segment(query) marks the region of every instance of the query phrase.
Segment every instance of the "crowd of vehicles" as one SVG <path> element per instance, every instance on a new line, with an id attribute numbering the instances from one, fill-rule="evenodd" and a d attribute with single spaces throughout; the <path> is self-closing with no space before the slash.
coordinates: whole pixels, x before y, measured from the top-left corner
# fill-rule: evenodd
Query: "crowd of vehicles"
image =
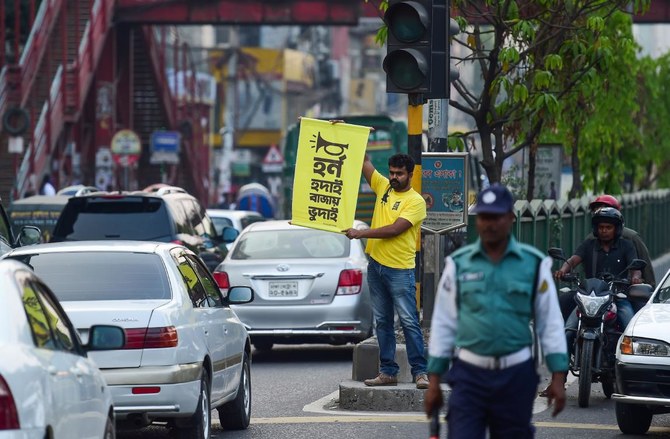
<path id="1" fill-rule="evenodd" d="M 61 196 L 28 198 L 14 202 L 9 216 L 0 205 L 0 281 L 5 309 L 0 310 L 0 325 L 20 325 L 24 332 L 0 331 L 19 338 L 0 338 L 0 351 L 5 357 L 33 363 L 35 367 L 25 367 L 18 378 L 0 364 L 0 400 L 13 402 L 1 406 L 10 422 L 0 425 L 0 429 L 24 429 L 57 437 L 114 437 L 116 428 L 141 428 L 159 420 L 169 426 L 177 437 L 205 439 L 211 434 L 211 410 L 217 409 L 222 427 L 229 429 L 245 429 L 251 418 L 251 349 L 268 350 L 278 343 L 356 343 L 373 335 L 373 323 L 364 240 L 350 240 L 338 234 L 291 225 L 287 220 L 271 220 L 255 210 L 206 209 L 184 189 L 160 184 L 139 192 L 102 192 L 89 187 L 71 187 Z M 653 293 L 648 285 L 630 286 L 624 275 L 605 279 L 568 279 L 580 316 L 570 370 L 578 379 L 578 406 L 588 407 L 593 383 L 601 383 L 605 396 L 614 398 L 618 425 L 623 433 L 641 434 L 648 431 L 653 414 L 670 413 L 670 355 L 669 320 L 670 278 L 668 273 Z M 50 410 L 38 407 L 30 394 L 44 394 L 57 356 L 44 350 L 67 351 L 59 364 L 78 363 L 67 373 L 81 369 L 89 375 L 77 385 L 93 380 L 100 392 L 85 391 L 95 402 L 70 401 Z M 406 150 L 406 128 L 388 118 L 345 118 L 346 122 L 375 126 L 369 149 L 375 167 L 385 169 L 389 155 Z M 625 329 L 616 325 L 616 300 L 622 293 L 648 302 Z M 367 228 L 371 217 L 374 195 L 362 180 L 354 228 Z M 288 132 L 285 155 L 288 163 L 295 162 L 297 131 Z M 88 404 L 95 405 L 94 416 L 74 418 Z M 288 167 L 284 187 L 291 189 L 294 169 Z M 566 260 L 560 249 L 549 250 L 556 260 Z M 71 411 L 68 427 L 63 427 L 65 414 L 55 409 Z M 17 383 L 34 379 L 33 387 L 21 388 Z M 53 209 L 41 198 L 51 198 Z M 290 205 L 290 191 L 284 199 Z"/>

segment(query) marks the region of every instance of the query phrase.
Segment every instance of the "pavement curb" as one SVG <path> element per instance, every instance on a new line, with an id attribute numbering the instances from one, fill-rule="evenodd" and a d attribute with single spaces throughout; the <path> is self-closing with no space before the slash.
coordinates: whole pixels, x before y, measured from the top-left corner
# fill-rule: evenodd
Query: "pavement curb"
<path id="1" fill-rule="evenodd" d="M 396 386 L 370 387 L 361 382 L 352 380 L 346 380 L 339 385 L 339 405 L 340 409 L 363 411 L 421 412 L 424 410 L 424 397 L 426 390 L 417 389 L 415 384 L 405 383 L 400 383 Z M 443 395 L 446 404 L 450 391 L 447 386 L 442 385 Z"/>

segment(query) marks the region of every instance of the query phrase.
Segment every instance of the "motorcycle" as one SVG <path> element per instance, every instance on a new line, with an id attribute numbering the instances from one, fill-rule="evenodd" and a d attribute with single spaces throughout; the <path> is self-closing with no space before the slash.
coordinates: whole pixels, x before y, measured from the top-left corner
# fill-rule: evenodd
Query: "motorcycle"
<path id="1" fill-rule="evenodd" d="M 571 285 L 560 290 L 562 294 L 573 293 L 577 308 L 578 323 L 572 356 L 569 364 L 570 372 L 578 378 L 578 406 L 588 408 L 592 383 L 600 382 L 606 398 L 610 398 L 615 388 L 615 358 L 616 344 L 624 328 L 620 328 L 617 321 L 617 300 L 627 298 L 631 300 L 647 300 L 651 295 L 651 286 L 646 284 L 632 285 L 627 278 L 628 270 L 641 270 L 646 266 L 646 262 L 640 259 L 634 259 L 626 269 L 617 275 L 604 274 L 599 278 L 589 278 L 582 280 L 571 270 L 561 279 Z M 547 251 L 553 259 L 568 262 L 561 248 L 552 248 Z"/>

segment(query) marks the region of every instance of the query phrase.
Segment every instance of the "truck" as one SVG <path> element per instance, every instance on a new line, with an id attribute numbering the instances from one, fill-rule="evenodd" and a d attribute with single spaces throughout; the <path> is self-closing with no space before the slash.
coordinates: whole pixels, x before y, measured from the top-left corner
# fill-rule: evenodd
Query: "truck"
<path id="1" fill-rule="evenodd" d="M 375 168 L 385 175 L 388 168 L 388 158 L 397 153 L 407 153 L 407 124 L 403 121 L 397 121 L 386 115 L 351 115 L 327 118 L 323 120 L 342 120 L 346 123 L 372 127 L 366 150 Z M 293 183 L 297 154 L 300 125 L 297 123 L 289 127 L 286 134 L 283 147 L 285 162 L 282 176 L 284 192 L 282 208 L 285 217 L 290 218 L 294 187 Z M 361 179 L 355 218 L 371 225 L 376 196 L 361 174 Z"/>

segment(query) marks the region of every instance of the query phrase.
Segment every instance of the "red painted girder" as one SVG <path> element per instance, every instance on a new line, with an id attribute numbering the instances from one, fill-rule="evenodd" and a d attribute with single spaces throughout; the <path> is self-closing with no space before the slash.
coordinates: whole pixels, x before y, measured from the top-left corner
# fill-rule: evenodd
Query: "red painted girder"
<path id="1" fill-rule="evenodd" d="M 115 22 L 131 22 L 147 24 L 300 24 L 356 25 L 361 15 L 363 0 L 250 0 L 246 1 L 232 0 L 117 0 L 117 7 L 115 17 Z"/>
<path id="2" fill-rule="evenodd" d="M 666 0 L 655 0 L 650 2 L 649 10 L 645 14 L 639 15 L 634 15 L 632 20 L 636 23 L 666 23 L 670 22 L 670 1 Z"/>

